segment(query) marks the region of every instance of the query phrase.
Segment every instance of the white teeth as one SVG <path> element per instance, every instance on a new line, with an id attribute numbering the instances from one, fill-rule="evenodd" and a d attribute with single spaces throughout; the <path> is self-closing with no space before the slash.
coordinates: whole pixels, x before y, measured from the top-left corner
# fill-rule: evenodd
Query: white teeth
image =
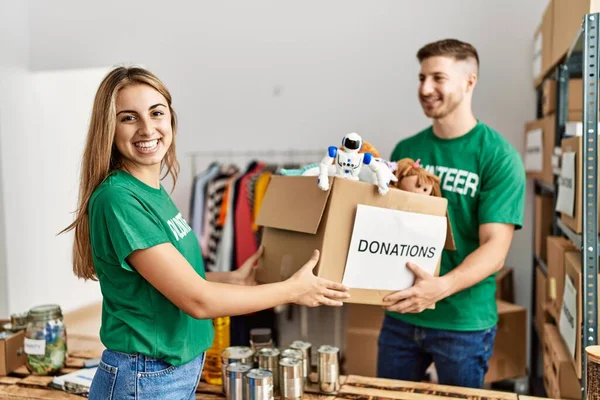
<path id="1" fill-rule="evenodd" d="M 158 144 L 158 139 L 155 139 L 155 140 L 139 142 L 135 143 L 135 146 L 142 149 L 149 150 L 155 148 Z"/>

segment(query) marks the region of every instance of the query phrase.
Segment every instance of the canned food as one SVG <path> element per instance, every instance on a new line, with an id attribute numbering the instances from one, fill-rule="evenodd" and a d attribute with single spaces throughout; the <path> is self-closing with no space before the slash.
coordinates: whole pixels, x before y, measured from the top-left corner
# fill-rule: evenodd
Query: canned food
<path id="1" fill-rule="evenodd" d="M 221 353 L 221 362 L 222 376 L 226 379 L 223 379 L 223 390 L 225 394 L 227 394 L 228 386 L 226 381 L 227 377 L 226 369 L 228 365 L 235 362 L 253 365 L 253 351 L 249 347 L 243 346 L 234 346 L 226 349 Z"/>
<path id="2" fill-rule="evenodd" d="M 310 376 L 311 371 L 312 367 L 311 360 L 311 351 L 312 347 L 311 343 L 302 341 L 294 341 L 290 346 L 291 350 L 292 349 L 298 350 L 302 352 L 303 362 L 303 377 L 307 380 Z"/>
<path id="3" fill-rule="evenodd" d="M 303 398 L 305 380 L 303 374 L 303 361 L 296 358 L 283 358 L 279 361 L 280 389 L 281 399 L 286 400 L 295 400 Z"/>
<path id="4" fill-rule="evenodd" d="M 295 358 L 301 360 L 303 360 L 303 355 L 302 351 L 295 349 L 288 348 L 288 349 L 283 350 L 281 353 L 281 358 Z"/>
<path id="5" fill-rule="evenodd" d="M 273 373 L 267 369 L 256 368 L 248 371 L 245 377 L 245 385 L 247 397 L 248 400 L 274 400 L 273 391 Z"/>
<path id="6" fill-rule="evenodd" d="M 332 346 L 324 345 L 318 348 L 318 371 L 319 389 L 323 392 L 328 393 L 332 393 L 339 390 L 339 348 Z"/>
<path id="7" fill-rule="evenodd" d="M 226 374 L 225 378 L 227 382 L 226 396 L 228 400 L 245 400 L 246 396 L 244 394 L 244 378 L 247 372 L 252 369 L 252 365 L 248 364 L 234 362 L 230 364 L 226 367 Z"/>
<path id="8" fill-rule="evenodd" d="M 279 362 L 280 354 L 279 350 L 275 348 L 262 348 L 258 353 L 258 367 L 262 369 L 270 370 L 273 374 L 273 382 L 274 392 L 278 394 L 279 388 L 279 373 L 278 366 Z"/>

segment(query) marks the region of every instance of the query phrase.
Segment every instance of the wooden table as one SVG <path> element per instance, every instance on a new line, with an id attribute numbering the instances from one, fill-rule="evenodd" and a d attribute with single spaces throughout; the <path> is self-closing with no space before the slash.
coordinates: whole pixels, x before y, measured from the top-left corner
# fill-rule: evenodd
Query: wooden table
<path id="1" fill-rule="evenodd" d="M 311 400 L 390 400 L 394 399 L 419 400 L 431 399 L 436 400 L 448 399 L 487 400 L 523 400 L 535 398 L 504 392 L 472 389 L 424 383 L 417 383 L 365 377 L 351 375 L 340 377 L 341 386 L 339 391 L 336 395 L 319 393 L 316 386 L 312 385 L 305 393 L 304 399 Z M 21 400 L 55 400 L 59 399 L 72 400 L 81 400 L 85 397 L 68 393 L 49 387 L 52 377 L 30 375 L 27 369 L 23 366 L 7 377 L 0 377 L 0 399 Z M 60 372 L 65 374 L 82 368 L 85 359 L 101 357 L 102 347 L 92 339 L 82 337 L 69 337 L 69 354 L 65 368 Z M 201 382 L 197 388 L 196 399 L 215 400 L 221 400 L 225 398 L 220 387 Z M 316 377 L 313 373 L 312 380 Z"/>

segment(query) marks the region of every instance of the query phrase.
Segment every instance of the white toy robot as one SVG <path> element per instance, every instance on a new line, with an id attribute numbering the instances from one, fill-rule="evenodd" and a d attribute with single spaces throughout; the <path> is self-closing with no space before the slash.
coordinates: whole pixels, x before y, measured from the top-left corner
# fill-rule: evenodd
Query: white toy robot
<path id="1" fill-rule="evenodd" d="M 396 179 L 389 169 L 384 163 L 376 162 L 371 153 L 359 153 L 363 143 L 362 137 L 355 133 L 348 133 L 342 140 L 342 150 L 333 145 L 328 148 L 328 153 L 322 160 L 319 165 L 318 187 L 324 191 L 329 190 L 329 183 L 328 176 L 333 176 L 358 181 L 363 163 L 368 166 L 375 176 L 375 183 L 378 187 L 379 194 L 384 195 L 389 191 L 389 182 Z"/>

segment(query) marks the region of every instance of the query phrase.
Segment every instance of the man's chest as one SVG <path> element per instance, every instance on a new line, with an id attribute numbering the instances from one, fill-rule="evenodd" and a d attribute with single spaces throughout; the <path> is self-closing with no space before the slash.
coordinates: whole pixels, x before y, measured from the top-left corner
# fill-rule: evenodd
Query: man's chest
<path id="1" fill-rule="evenodd" d="M 479 157 L 475 154 L 464 151 L 450 151 L 446 149 L 439 149 L 432 145 L 432 148 L 410 149 L 402 156 L 420 160 L 421 166 L 431 173 L 439 177 L 442 196 L 448 199 L 449 206 L 455 209 L 462 210 L 466 213 L 474 212 L 476 208 L 482 183 L 482 179 L 479 168 Z"/>

